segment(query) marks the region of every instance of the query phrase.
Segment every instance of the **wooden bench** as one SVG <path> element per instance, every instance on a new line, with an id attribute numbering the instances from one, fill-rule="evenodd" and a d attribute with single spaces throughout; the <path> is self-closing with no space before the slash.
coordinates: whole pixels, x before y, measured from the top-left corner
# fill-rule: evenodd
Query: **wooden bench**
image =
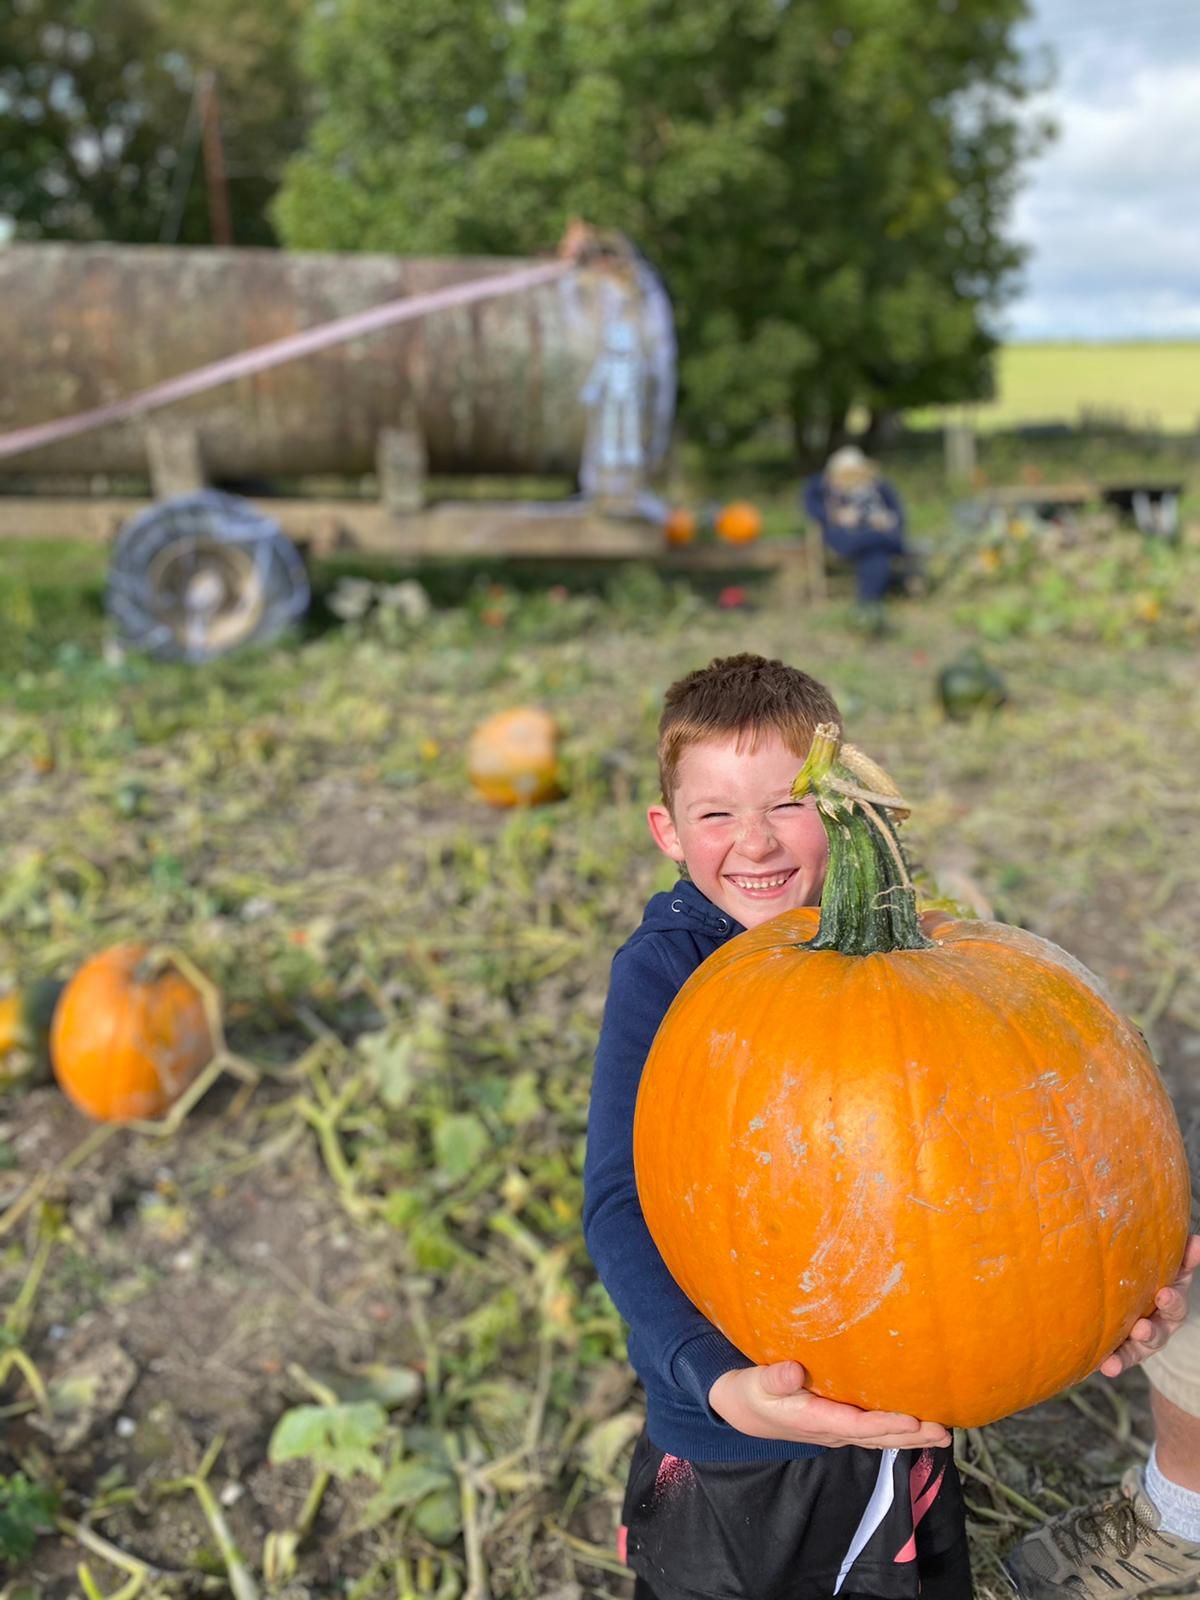
<path id="1" fill-rule="evenodd" d="M 798 538 L 760 539 L 740 545 L 704 542 L 668 547 L 660 528 L 641 520 L 601 515 L 583 502 L 443 502 L 400 515 L 371 500 L 249 498 L 249 503 L 277 523 L 285 534 L 307 554 L 321 559 L 335 553 L 360 553 L 402 563 L 500 558 L 525 560 L 590 561 L 642 560 L 669 572 L 763 571 L 774 574 L 778 594 L 788 604 L 825 598 L 824 550 L 817 530 Z M 149 498 L 109 498 L 38 496 L 0 496 L 0 539 L 83 539 L 109 543 L 127 521 L 157 503 Z"/>
<path id="2" fill-rule="evenodd" d="M 1054 484 L 1035 483 L 989 487 L 978 494 L 975 503 L 987 512 L 999 513 L 1009 518 L 1025 516 L 1044 521 L 1054 521 L 1066 516 L 1073 516 L 1098 498 L 1097 486 L 1085 481 Z"/>

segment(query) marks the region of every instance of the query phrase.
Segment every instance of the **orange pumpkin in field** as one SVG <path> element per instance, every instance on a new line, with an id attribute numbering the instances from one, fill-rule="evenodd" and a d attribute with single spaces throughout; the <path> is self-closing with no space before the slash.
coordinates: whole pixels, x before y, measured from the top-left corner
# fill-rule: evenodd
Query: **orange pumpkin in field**
<path id="1" fill-rule="evenodd" d="M 978 1426 L 1044 1400 L 1084 1377 L 1117 1347 L 1179 1269 L 1187 1239 L 1190 1189 L 1183 1137 L 1142 1036 L 1101 997 L 1096 980 L 1064 951 L 1028 931 L 991 922 L 918 917 L 897 841 L 878 804 L 886 775 L 864 769 L 849 746 L 824 767 L 810 754 L 793 794 L 815 794 L 830 837 L 830 866 L 821 908 L 789 911 L 731 940 L 705 961 L 682 988 L 660 1026 L 642 1075 L 634 1125 L 635 1170 L 644 1217 L 670 1271 L 693 1302 L 755 1364 L 798 1359 L 818 1395 L 954 1426 Z"/>
<path id="2" fill-rule="evenodd" d="M 166 1112 L 213 1057 L 214 1047 L 201 997 L 194 985 L 167 961 L 158 961 L 143 944 L 115 945 L 87 961 L 66 985 L 55 1011 L 50 1036 L 51 1064 L 60 1087 L 80 1111 L 101 1122 L 157 1118 Z"/>
<path id="3" fill-rule="evenodd" d="M 697 523 L 693 511 L 683 507 L 675 507 L 670 510 L 664 522 L 664 532 L 667 544 L 674 546 L 684 546 L 693 541 L 697 531 Z"/>
<path id="4" fill-rule="evenodd" d="M 503 711 L 483 721 L 472 734 L 467 751 L 467 775 L 478 793 L 493 806 L 508 807 L 539 804 L 562 796 L 561 776 L 557 750 L 559 731 L 553 716 L 538 707 L 519 707 Z"/>
<path id="5" fill-rule="evenodd" d="M 716 517 L 714 528 L 718 537 L 727 542 L 735 544 L 751 542 L 761 534 L 762 518 L 757 508 L 752 503 L 739 501 L 730 503 L 723 507 Z"/>

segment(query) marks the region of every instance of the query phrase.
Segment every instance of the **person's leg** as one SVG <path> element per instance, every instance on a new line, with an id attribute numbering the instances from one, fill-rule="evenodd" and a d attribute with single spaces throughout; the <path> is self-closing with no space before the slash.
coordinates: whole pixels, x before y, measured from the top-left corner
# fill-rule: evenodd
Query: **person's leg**
<path id="1" fill-rule="evenodd" d="M 876 548 L 869 548 L 856 556 L 854 561 L 857 586 L 857 597 L 861 605 L 881 604 L 890 586 L 892 566 L 892 556 L 890 552 Z"/>
<path id="2" fill-rule="evenodd" d="M 920 1565 L 920 1600 L 971 1600 L 974 1589 L 967 1543 L 965 1538 L 941 1554 L 922 1558 Z"/>
<path id="3" fill-rule="evenodd" d="M 1161 1511 L 1144 1490 L 1142 1469 L 1133 1466 L 1125 1472 L 1119 1495 L 1060 1516 L 1028 1536 L 1004 1558 L 1004 1566 L 1022 1600 L 1051 1600 L 1069 1591 L 1081 1600 L 1130 1600 L 1155 1592 L 1184 1593 L 1200 1587 L 1200 1543 L 1164 1530 Z"/>
<path id="4" fill-rule="evenodd" d="M 1181 1592 L 1200 1585 L 1200 1306 L 1194 1304 L 1184 1325 L 1164 1349 L 1145 1363 L 1156 1440 L 1147 1466 L 1128 1468 L 1119 1494 L 1057 1518 L 1027 1537 L 1005 1559 L 1005 1565 L 1023 1600 L 1049 1600 L 1069 1589 L 1083 1600 L 1125 1600 L 1156 1590 Z"/>
<path id="5" fill-rule="evenodd" d="M 946 1551 L 934 1556 L 922 1555 L 919 1567 L 919 1600 L 973 1600 L 974 1587 L 967 1542 L 965 1536 Z M 870 1594 L 842 1590 L 837 1600 L 874 1600 Z M 634 1600 L 643 1600 L 635 1593 Z"/>
<path id="6" fill-rule="evenodd" d="M 1163 1350 L 1150 1358 L 1142 1368 L 1150 1384 L 1150 1398 L 1156 1442 L 1139 1484 L 1160 1513 L 1162 1530 L 1200 1545 L 1200 1295 L 1193 1293 L 1193 1302 L 1186 1320 Z"/>
<path id="7" fill-rule="evenodd" d="M 1151 1407 L 1155 1422 L 1155 1444 L 1141 1478 L 1141 1488 L 1159 1513 L 1161 1530 L 1200 1546 L 1200 1417 L 1182 1408 L 1152 1387 Z"/>
<path id="8" fill-rule="evenodd" d="M 852 564 L 855 572 L 857 601 L 860 605 L 868 607 L 880 606 L 892 582 L 895 558 L 903 552 L 903 541 L 898 534 L 878 530 L 826 528 L 825 533 L 826 541 L 842 559 Z"/>
<path id="9" fill-rule="evenodd" d="M 1151 1411 L 1154 1421 L 1158 1470 L 1170 1481 L 1194 1493 L 1200 1494 L 1200 1411 L 1193 1411 L 1169 1397 L 1152 1383 L 1150 1394 Z M 1176 1336 L 1182 1338 L 1189 1334 L 1191 1327 L 1186 1327 Z M 1195 1337 L 1200 1347 L 1200 1322 L 1198 1320 Z M 1200 1370 L 1196 1381 L 1200 1385 Z"/>

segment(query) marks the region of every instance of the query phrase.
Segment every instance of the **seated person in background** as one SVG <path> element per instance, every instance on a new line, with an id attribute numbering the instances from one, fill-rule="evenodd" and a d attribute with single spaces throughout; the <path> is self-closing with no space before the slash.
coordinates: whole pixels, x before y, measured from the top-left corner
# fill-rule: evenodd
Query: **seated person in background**
<path id="1" fill-rule="evenodd" d="M 879 474 L 878 467 L 852 444 L 833 452 L 823 471 L 808 478 L 802 499 L 805 512 L 819 525 L 826 546 L 854 566 L 859 605 L 873 609 L 880 606 L 893 579 L 896 560 L 906 555 L 904 507 L 895 488 Z"/>

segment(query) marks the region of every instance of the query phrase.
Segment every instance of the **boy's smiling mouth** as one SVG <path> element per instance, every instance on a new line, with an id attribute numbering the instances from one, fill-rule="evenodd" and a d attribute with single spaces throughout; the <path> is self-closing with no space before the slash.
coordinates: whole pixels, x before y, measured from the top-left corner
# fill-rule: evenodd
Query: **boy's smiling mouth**
<path id="1" fill-rule="evenodd" d="M 750 875 L 742 874 L 726 874 L 726 880 L 743 892 L 756 896 L 764 897 L 782 891 L 795 875 L 797 870 L 793 867 L 773 874 Z"/>

